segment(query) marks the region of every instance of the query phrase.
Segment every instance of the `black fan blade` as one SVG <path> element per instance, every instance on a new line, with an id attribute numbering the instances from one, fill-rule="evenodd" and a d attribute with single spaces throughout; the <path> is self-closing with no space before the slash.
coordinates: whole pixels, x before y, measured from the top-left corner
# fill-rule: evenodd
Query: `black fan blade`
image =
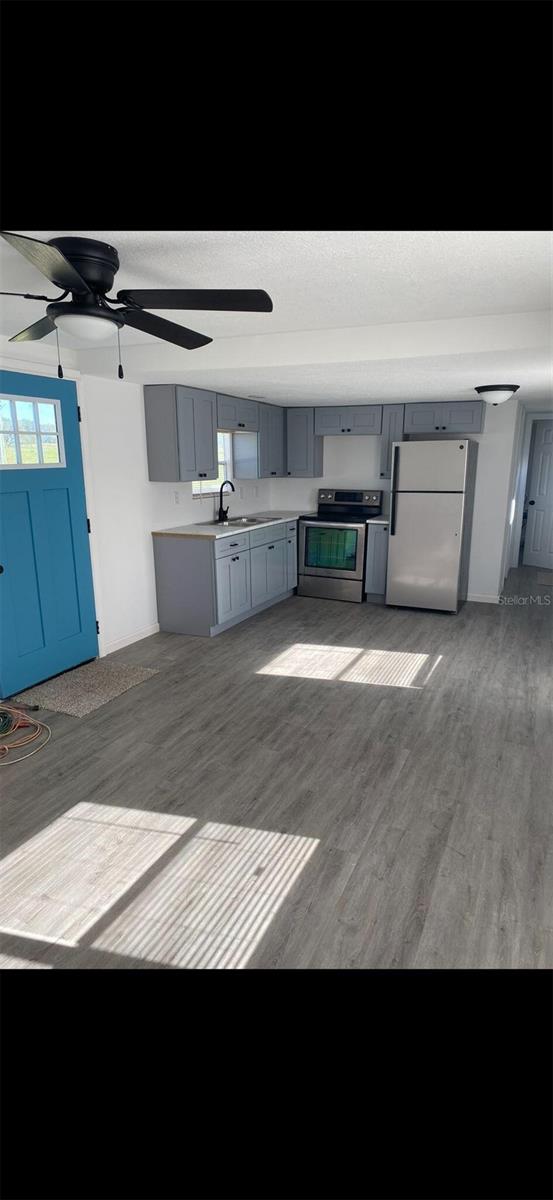
<path id="1" fill-rule="evenodd" d="M 20 332 L 9 339 L 10 342 L 30 341 L 39 340 L 55 330 L 55 324 L 48 315 L 44 317 Z"/>
<path id="2" fill-rule="evenodd" d="M 123 319 L 125 324 L 182 347 L 191 350 L 209 344 L 213 339 L 186 328 L 150 313 L 132 309 L 121 309 L 115 310 Z"/>
<path id="3" fill-rule="evenodd" d="M 91 292 L 88 285 L 79 273 L 57 247 L 34 239 L 4 231 L 0 231 L 0 235 L 14 248 L 18 251 L 54 284 L 67 291 L 85 293 Z"/>
<path id="4" fill-rule="evenodd" d="M 172 289 L 150 290 L 137 289 L 119 292 L 117 299 L 123 303 L 134 302 L 147 309 L 181 309 L 223 311 L 271 312 L 273 308 L 272 301 L 268 294 L 261 290 L 178 290 Z"/>

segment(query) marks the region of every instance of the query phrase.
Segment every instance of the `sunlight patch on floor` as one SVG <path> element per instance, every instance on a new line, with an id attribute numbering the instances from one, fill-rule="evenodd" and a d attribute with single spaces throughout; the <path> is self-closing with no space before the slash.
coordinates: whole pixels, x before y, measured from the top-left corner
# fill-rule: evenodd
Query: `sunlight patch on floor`
<path id="1" fill-rule="evenodd" d="M 82 803 L 75 806 L 5 858 L 0 869 L 0 925 L 4 931 L 75 946 L 79 939 L 194 823 L 194 818 L 100 804 Z"/>
<path id="2" fill-rule="evenodd" d="M 195 835 L 112 924 L 93 943 L 96 948 L 182 968 L 243 968 L 318 844 L 318 839 L 238 827 L 209 822 L 200 827 Z"/>
<path id="3" fill-rule="evenodd" d="M 420 688 L 427 682 L 442 656 L 437 656 L 431 664 L 429 654 L 300 643 L 296 643 L 273 659 L 257 672 L 258 674 L 332 680 L 346 682 L 407 688 Z"/>

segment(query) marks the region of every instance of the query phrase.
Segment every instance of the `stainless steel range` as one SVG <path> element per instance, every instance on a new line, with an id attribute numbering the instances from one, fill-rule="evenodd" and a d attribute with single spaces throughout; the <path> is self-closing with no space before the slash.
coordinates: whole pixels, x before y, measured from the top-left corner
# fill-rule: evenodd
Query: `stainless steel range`
<path id="1" fill-rule="evenodd" d="M 363 602 L 367 520 L 382 513 L 382 491 L 324 489 L 319 489 L 317 513 L 299 517 L 298 573 L 298 594 L 354 602 Z"/>

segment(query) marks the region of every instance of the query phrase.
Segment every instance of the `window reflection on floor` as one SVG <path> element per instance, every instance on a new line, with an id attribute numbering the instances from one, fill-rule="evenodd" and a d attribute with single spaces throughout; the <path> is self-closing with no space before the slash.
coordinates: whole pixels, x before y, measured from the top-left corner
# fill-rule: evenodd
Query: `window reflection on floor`
<path id="1" fill-rule="evenodd" d="M 296 643 L 273 659 L 257 672 L 259 674 L 333 680 L 382 686 L 421 688 L 429 679 L 442 657 L 419 653 L 332 646 L 303 643 Z"/>
<path id="2" fill-rule="evenodd" d="M 243 968 L 316 847 L 317 839 L 207 822 L 116 921 L 92 943 L 97 948 L 179 967 L 196 968 Z"/>
<path id="3" fill-rule="evenodd" d="M 77 805 L 5 858 L 0 869 L 0 925 L 4 932 L 26 935 L 72 945 L 93 925 L 194 822 L 194 818 L 88 803 Z"/>
<path id="4" fill-rule="evenodd" d="M 201 823 L 192 817 L 105 805 L 80 803 L 4 859 L 0 873 L 0 926 L 5 933 L 74 949 L 88 932 L 87 944 L 104 951 L 172 966 L 206 968 L 243 968 L 317 845 L 318 839 L 211 822 Z M 6 966 L 40 965 L 7 954 Z M 157 862 L 169 850 L 168 862 Z M 110 908 L 118 907 L 110 923 Z M 93 928 L 101 920 L 96 937 Z M 140 885 L 146 871 L 150 876 Z"/>

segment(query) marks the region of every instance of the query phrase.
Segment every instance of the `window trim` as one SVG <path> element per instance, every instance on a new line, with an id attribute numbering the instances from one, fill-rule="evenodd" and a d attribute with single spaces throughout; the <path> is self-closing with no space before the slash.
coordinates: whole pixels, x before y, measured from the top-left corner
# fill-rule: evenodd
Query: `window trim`
<path id="1" fill-rule="evenodd" d="M 205 481 L 195 480 L 192 483 L 192 500 L 199 500 L 213 498 L 219 496 L 220 486 L 216 486 L 216 481 L 212 480 Z M 234 483 L 233 472 L 233 439 L 232 432 L 229 431 L 217 430 L 217 444 L 219 447 L 219 436 L 227 439 L 228 453 L 224 458 L 226 477 Z M 194 490 L 195 483 L 205 487 L 206 490 Z M 218 452 L 217 461 L 219 466 L 220 461 Z"/>
<path id="2" fill-rule="evenodd" d="M 20 401 L 32 403 L 35 416 L 35 430 L 40 461 L 36 463 L 25 463 L 21 461 L 13 463 L 0 463 L 0 470 L 31 470 L 35 469 L 46 470 L 65 468 L 66 463 L 61 402 L 58 398 L 39 396 L 18 395 L 11 393 L 0 393 L 0 400 L 5 400 L 9 402 L 12 415 L 13 430 L 1 430 L 0 432 L 15 435 L 16 453 L 21 460 L 20 434 L 26 432 L 18 429 L 15 403 Z M 41 433 L 48 434 L 40 430 L 39 415 L 37 407 L 41 403 L 48 403 L 55 407 L 56 429 L 60 461 L 55 463 L 45 463 L 42 457 L 42 450 Z"/>

